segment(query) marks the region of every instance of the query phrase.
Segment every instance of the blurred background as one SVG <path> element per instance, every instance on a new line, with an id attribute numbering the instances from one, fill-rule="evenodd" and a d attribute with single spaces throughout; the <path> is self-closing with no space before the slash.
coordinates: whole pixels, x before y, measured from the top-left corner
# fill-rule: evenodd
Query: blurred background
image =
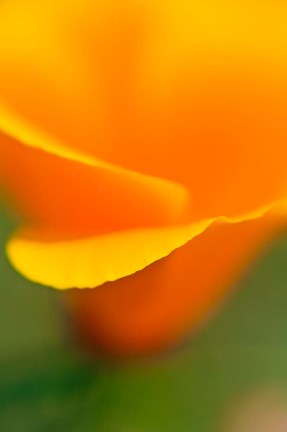
<path id="1" fill-rule="evenodd" d="M 257 259 L 236 285 L 223 305 L 191 335 L 172 350 L 156 357 L 130 362 L 110 362 L 91 357 L 76 346 L 69 332 L 68 319 L 61 304 L 61 294 L 56 291 L 35 285 L 23 279 L 10 267 L 5 257 L 4 248 L 5 240 L 13 228 L 13 223 L 4 210 L 0 208 L 0 326 L 1 330 L 0 351 L 0 432 L 91 432 L 252 432 L 287 432 L 287 426 L 287 234 L 277 238 Z"/>

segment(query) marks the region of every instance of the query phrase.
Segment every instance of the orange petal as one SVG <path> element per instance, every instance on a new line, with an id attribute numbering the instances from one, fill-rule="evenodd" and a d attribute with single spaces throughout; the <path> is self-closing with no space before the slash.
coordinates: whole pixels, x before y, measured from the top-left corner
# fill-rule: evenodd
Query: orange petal
<path id="1" fill-rule="evenodd" d="M 133 275 L 102 286 L 95 290 L 71 290 L 64 296 L 72 315 L 72 319 L 80 332 L 82 339 L 86 339 L 91 346 L 97 346 L 110 353 L 123 354 L 137 354 L 158 349 L 167 345 L 198 322 L 223 296 L 238 274 L 262 244 L 277 232 L 283 223 L 273 216 L 268 215 L 261 219 L 235 224 L 226 224 L 218 223 L 212 226 L 202 234 L 168 256 Z"/>
<path id="2" fill-rule="evenodd" d="M 204 3 L 181 1 L 144 2 L 143 6 L 131 0 L 57 2 L 53 0 L 41 2 L 12 0 L 1 6 L 0 23 L 0 61 L 0 130 L 24 143 L 7 147 L 8 137 L 2 140 L 2 177 L 36 227 L 45 229 L 46 244 L 61 239 L 67 235 L 73 237 L 143 227 L 183 224 L 190 221 L 189 196 L 185 186 L 191 189 L 194 197 L 192 220 L 207 220 L 223 215 L 228 219 L 241 218 L 286 196 L 286 52 L 286 5 L 249 3 L 208 0 Z M 172 248 L 183 243 L 177 239 Z"/>
<path id="3" fill-rule="evenodd" d="M 32 281 L 60 289 L 81 288 L 94 288 L 108 281 L 113 281 L 142 269 L 157 260 L 167 255 L 176 248 L 184 244 L 190 239 L 204 231 L 211 221 L 205 220 L 189 226 L 143 229 L 114 232 L 85 238 L 67 239 L 55 238 L 52 233 L 37 229 L 24 229 L 14 235 L 9 241 L 7 247 L 8 255 L 13 265 L 22 274 Z"/>
<path id="4" fill-rule="evenodd" d="M 286 129 L 285 124 L 287 93 L 286 79 L 287 59 L 287 6 L 281 2 L 248 2 L 220 0 L 196 1 L 148 1 L 143 4 L 130 0 L 88 1 L 27 1 L 11 0 L 2 5 L 0 17 L 0 40 L 6 41 L 0 46 L 0 86 L 1 102 L 17 112 L 33 127 L 38 127 L 67 145 L 123 167 L 178 182 L 190 187 L 194 196 L 194 208 L 199 218 L 222 215 L 233 216 L 254 210 L 286 195 Z M 5 128 L 0 115 L 0 128 Z"/>
<path id="5" fill-rule="evenodd" d="M 49 231 L 47 227 L 41 228 L 32 226 L 19 230 L 9 241 L 7 247 L 8 256 L 16 269 L 30 280 L 60 289 L 69 289 L 73 287 L 82 288 L 94 288 L 108 281 L 113 281 L 141 270 L 150 264 L 168 255 L 174 250 L 182 246 L 195 237 L 201 234 L 213 223 L 238 223 L 242 221 L 260 218 L 276 204 L 269 208 L 263 208 L 254 213 L 246 215 L 237 219 L 229 219 L 225 217 L 210 219 L 206 219 L 196 222 L 175 226 L 153 228 L 131 229 L 104 233 L 76 238 L 72 236 L 67 238 L 63 237 L 63 233 L 58 233 L 53 230 Z M 277 202 L 276 208 L 282 209 Z"/>
<path id="6" fill-rule="evenodd" d="M 154 177 L 146 176 L 103 163 L 93 158 L 85 158 L 80 154 L 75 154 L 71 152 L 60 151 L 60 147 L 55 145 L 56 154 L 51 146 L 43 139 L 39 140 L 40 144 L 34 147 L 23 144 L 0 133 L 0 179 L 9 194 L 13 198 L 21 212 L 27 215 L 31 223 L 56 235 L 64 236 L 69 235 L 73 237 L 79 235 L 96 234 L 118 230 L 152 226 L 161 226 L 180 223 L 186 220 L 190 203 L 188 191 L 180 185 Z"/>
<path id="7" fill-rule="evenodd" d="M 0 129 L 6 131 L 6 120 L 3 116 L 2 110 L 7 107 L 16 112 L 27 122 L 54 136 L 61 141 L 75 143 L 81 148 L 85 142 L 103 143 L 96 131 L 101 130 L 102 114 L 104 104 L 96 75 L 92 75 L 88 65 L 84 60 L 84 50 L 80 51 L 77 41 L 69 30 L 69 11 L 73 9 L 72 5 L 78 2 L 62 1 L 58 2 L 53 0 L 40 2 L 14 0 L 1 3 L 0 23 Z"/>

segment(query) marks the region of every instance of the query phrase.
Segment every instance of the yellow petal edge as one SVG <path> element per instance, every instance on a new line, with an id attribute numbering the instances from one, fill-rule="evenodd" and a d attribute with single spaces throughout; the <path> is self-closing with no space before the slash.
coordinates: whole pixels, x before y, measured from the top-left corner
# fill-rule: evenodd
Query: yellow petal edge
<path id="1" fill-rule="evenodd" d="M 71 288 L 94 288 L 108 281 L 113 281 L 141 270 L 150 264 L 168 255 L 174 250 L 182 246 L 193 238 L 202 233 L 213 223 L 238 223 L 242 221 L 259 218 L 282 203 L 277 202 L 249 214 L 236 218 L 219 217 L 205 220 L 184 226 L 152 229 L 133 230 L 113 233 L 106 235 L 74 240 L 49 242 L 33 238 L 33 230 L 24 229 L 14 235 L 7 244 L 7 253 L 11 262 L 17 270 L 31 281 L 63 290 Z"/>

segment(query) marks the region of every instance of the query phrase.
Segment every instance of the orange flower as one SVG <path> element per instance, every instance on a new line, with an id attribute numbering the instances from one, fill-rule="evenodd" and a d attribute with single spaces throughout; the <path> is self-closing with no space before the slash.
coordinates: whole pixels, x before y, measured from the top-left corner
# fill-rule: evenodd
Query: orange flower
<path id="1" fill-rule="evenodd" d="M 286 111 L 287 91 L 287 6 L 282 3 L 212 0 L 159 0 L 155 1 L 123 0 L 41 0 L 9 0 L 0 6 L 0 177 L 10 201 L 24 218 L 21 229 L 10 239 L 7 248 L 11 261 L 20 272 L 33 281 L 61 289 L 92 288 L 108 283 L 93 290 L 70 291 L 68 301 L 86 335 L 114 351 L 135 352 L 156 348 L 169 342 L 192 322 L 197 321 L 220 296 L 230 280 L 254 250 L 282 224 L 287 181 Z"/>

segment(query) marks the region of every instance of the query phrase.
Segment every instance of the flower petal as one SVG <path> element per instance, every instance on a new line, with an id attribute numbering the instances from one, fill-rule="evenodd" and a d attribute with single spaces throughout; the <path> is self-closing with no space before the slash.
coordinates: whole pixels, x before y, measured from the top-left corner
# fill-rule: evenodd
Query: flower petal
<path id="1" fill-rule="evenodd" d="M 190 203 L 190 197 L 188 191 L 180 185 L 167 181 L 133 172 L 103 163 L 93 158 L 85 158 L 80 154 L 70 152 L 60 151 L 60 146 L 55 146 L 55 152 L 52 144 L 43 138 L 39 140 L 40 144 L 30 146 L 17 141 L 0 133 L 0 180 L 19 208 L 30 220 L 35 225 L 57 233 L 75 236 L 108 232 L 115 230 L 127 229 L 150 226 L 162 226 L 181 223 L 185 222 Z"/>
<path id="2" fill-rule="evenodd" d="M 60 289 L 81 288 L 93 288 L 108 281 L 113 281 L 142 269 L 157 260 L 167 255 L 173 250 L 185 243 L 191 238 L 199 234 L 209 225 L 211 221 L 203 221 L 188 227 L 148 229 L 124 231 L 87 238 L 73 240 L 55 241 L 51 240 L 51 236 L 36 229 L 27 229 L 17 234 L 8 242 L 7 249 L 9 258 L 16 269 L 30 280 Z"/>
<path id="3" fill-rule="evenodd" d="M 85 238 L 62 240 L 58 238 L 54 239 L 50 232 L 42 231 L 36 228 L 27 228 L 19 232 L 8 242 L 7 249 L 9 258 L 16 269 L 30 280 L 46 285 L 61 289 L 80 288 L 94 288 L 108 281 L 114 281 L 143 269 L 152 263 L 166 256 L 206 230 L 213 222 L 232 223 L 240 222 L 241 219 L 231 219 L 223 218 L 209 219 L 177 227 L 149 228 L 116 232 Z M 254 214 L 244 215 L 243 220 L 259 218 L 270 209 L 262 209 Z"/>
<path id="4" fill-rule="evenodd" d="M 81 143 L 92 141 L 102 142 L 96 132 L 101 124 L 101 111 L 104 107 L 100 102 L 100 90 L 98 89 L 96 76 L 92 75 L 77 49 L 77 41 L 74 41 L 65 23 L 68 18 L 73 3 L 63 0 L 59 2 L 53 0 L 40 2 L 12 0 L 7 2 L 2 2 L 0 12 L 0 89 L 1 111 L 3 105 L 20 114 L 25 121 L 56 137 L 60 141 L 76 143 L 81 147 Z M 6 119 L 1 112 L 0 119 L 0 129 L 6 130 Z"/>
<path id="5" fill-rule="evenodd" d="M 217 223 L 212 225 L 203 233 L 165 258 L 133 275 L 105 285 L 94 290 L 71 290 L 65 294 L 66 302 L 72 313 L 72 317 L 81 333 L 81 341 L 85 340 L 93 346 L 97 346 L 113 354 L 138 354 L 156 350 L 167 346 L 200 321 L 226 293 L 244 266 L 246 266 L 259 248 L 286 224 L 286 219 L 278 218 L 268 214 L 263 218 L 236 224 Z"/>
<path id="6" fill-rule="evenodd" d="M 0 25 L 0 75 L 0 128 L 8 133 L 4 106 L 19 113 L 32 129 L 36 127 L 68 146 L 119 166 L 184 184 L 191 189 L 194 197 L 194 208 L 199 218 L 223 215 L 233 217 L 286 196 L 286 169 L 287 156 L 285 123 L 287 95 L 286 77 L 287 63 L 287 8 L 283 2 L 231 2 L 226 0 L 141 2 L 126 0 L 92 1 L 88 0 L 54 1 L 11 0 L 1 6 Z M 19 132 L 14 125 L 8 132 L 14 136 Z"/>

